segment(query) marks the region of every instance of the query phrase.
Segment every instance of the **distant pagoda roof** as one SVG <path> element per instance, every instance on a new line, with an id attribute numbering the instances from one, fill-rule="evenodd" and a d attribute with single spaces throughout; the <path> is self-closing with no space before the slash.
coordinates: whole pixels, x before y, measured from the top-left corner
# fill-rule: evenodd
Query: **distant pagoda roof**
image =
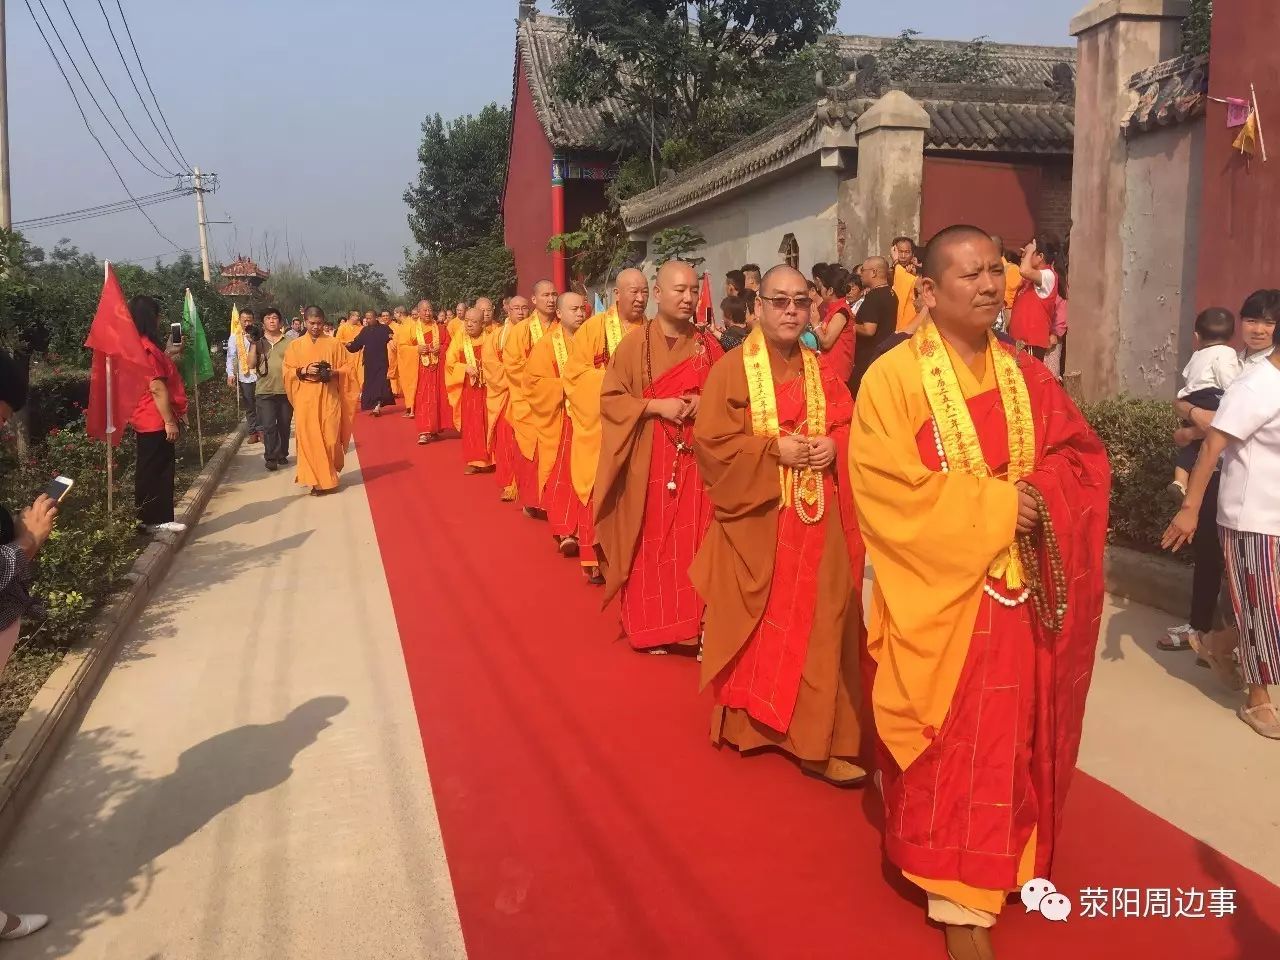
<path id="1" fill-rule="evenodd" d="M 252 297 L 256 292 L 256 286 L 245 279 L 233 279 L 218 288 L 219 294 L 228 297 Z"/>
<path id="2" fill-rule="evenodd" d="M 222 267 L 221 276 L 225 278 L 255 279 L 262 281 L 270 278 L 270 272 L 262 270 L 250 257 L 238 256 L 235 261 Z"/>

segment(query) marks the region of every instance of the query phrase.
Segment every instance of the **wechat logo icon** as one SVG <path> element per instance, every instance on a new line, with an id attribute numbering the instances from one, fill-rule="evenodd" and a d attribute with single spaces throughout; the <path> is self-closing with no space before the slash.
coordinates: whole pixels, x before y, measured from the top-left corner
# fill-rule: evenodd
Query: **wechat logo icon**
<path id="1" fill-rule="evenodd" d="M 1044 918 L 1052 922 L 1066 922 L 1072 911 L 1073 905 L 1070 899 L 1057 891 L 1053 883 L 1047 880 L 1038 878 L 1025 883 L 1021 889 L 1021 899 L 1026 912 L 1037 912 Z"/>

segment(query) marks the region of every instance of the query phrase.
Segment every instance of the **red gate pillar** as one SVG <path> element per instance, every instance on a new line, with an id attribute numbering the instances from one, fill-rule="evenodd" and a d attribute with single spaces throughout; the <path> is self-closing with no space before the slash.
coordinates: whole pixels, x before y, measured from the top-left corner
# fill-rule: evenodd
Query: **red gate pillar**
<path id="1" fill-rule="evenodd" d="M 565 181 L 565 162 L 563 158 L 557 157 L 552 160 L 551 183 L 552 220 L 551 225 L 552 236 L 565 233 L 565 201 L 564 197 Z M 568 283 L 565 253 L 563 248 L 552 252 L 553 278 L 557 291 L 564 293 L 568 288 Z"/>

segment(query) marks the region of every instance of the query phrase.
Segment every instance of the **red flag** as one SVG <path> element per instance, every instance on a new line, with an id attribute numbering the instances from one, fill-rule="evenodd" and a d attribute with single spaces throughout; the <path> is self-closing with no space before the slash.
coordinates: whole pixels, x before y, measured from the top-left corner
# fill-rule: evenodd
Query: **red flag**
<path id="1" fill-rule="evenodd" d="M 714 311 L 712 299 L 711 283 L 709 273 L 704 272 L 701 282 L 695 322 L 700 326 L 705 326 L 714 322 Z"/>
<path id="2" fill-rule="evenodd" d="M 112 446 L 119 445 L 126 425 L 152 378 L 152 365 L 127 306 L 122 288 L 108 262 L 102 295 L 85 346 L 94 350 L 87 417 L 87 432 L 96 439 L 109 441 Z M 111 361 L 108 378 L 108 357 Z"/>

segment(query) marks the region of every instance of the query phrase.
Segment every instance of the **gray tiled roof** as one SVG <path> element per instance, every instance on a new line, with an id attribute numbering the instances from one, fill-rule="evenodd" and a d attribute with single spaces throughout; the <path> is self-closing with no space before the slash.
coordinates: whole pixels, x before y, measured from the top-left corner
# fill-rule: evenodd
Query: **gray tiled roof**
<path id="1" fill-rule="evenodd" d="M 730 148 L 664 181 L 659 187 L 626 201 L 621 210 L 628 229 L 639 229 L 736 190 L 814 154 L 842 130 L 848 131 L 875 101 L 870 97 L 839 93 L 788 116 Z M 932 120 L 925 140 L 926 150 L 1014 154 L 1060 155 L 1072 153 L 1074 134 L 1074 106 L 1061 102 L 1052 91 L 1019 90 L 1000 87 L 940 84 L 907 88 L 906 92 L 919 102 Z"/>
<path id="2" fill-rule="evenodd" d="M 1120 125 L 1127 136 L 1180 123 L 1203 115 L 1205 111 L 1209 77 L 1209 57 L 1180 56 L 1155 65 L 1133 75 L 1128 84 L 1134 96 L 1134 104 Z"/>
<path id="3" fill-rule="evenodd" d="M 619 146 L 615 123 L 626 114 L 626 106 L 622 102 L 609 98 L 587 104 L 567 103 L 556 96 L 554 71 L 567 45 L 568 25 L 562 18 L 538 14 L 518 22 L 517 49 L 526 72 L 535 110 L 553 148 L 564 150 L 613 150 Z M 1074 72 L 1075 48 L 1030 46 L 991 43 L 989 47 L 997 70 L 991 83 L 1006 92 L 1011 88 L 1044 90 L 1052 80 L 1054 65 L 1067 64 Z M 858 57 L 876 53 L 894 38 L 859 36 L 831 37 L 847 67 L 852 68 Z M 1018 115 L 1027 111 L 1014 111 L 1003 121 L 1014 133 L 1042 131 L 1037 118 Z M 954 123 L 944 120 L 942 127 L 953 128 L 958 143 L 967 126 L 963 110 Z M 961 47 L 963 42 L 919 39 L 919 43 L 932 46 Z M 980 131 L 978 115 L 968 119 Z M 1052 131 L 1057 129 L 1057 123 L 1045 124 Z"/>

